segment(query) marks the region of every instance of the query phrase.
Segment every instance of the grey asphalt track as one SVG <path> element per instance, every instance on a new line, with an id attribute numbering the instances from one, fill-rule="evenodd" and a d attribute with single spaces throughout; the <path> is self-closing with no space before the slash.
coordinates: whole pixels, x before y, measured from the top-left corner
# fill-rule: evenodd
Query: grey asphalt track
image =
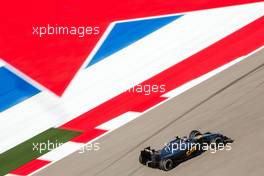
<path id="1" fill-rule="evenodd" d="M 98 140 L 100 144 L 100 150 L 80 154 L 76 152 L 39 172 L 34 175 L 51 176 L 156 176 L 170 176 L 174 175 L 181 176 L 259 176 L 264 174 L 264 106 L 264 50 L 262 50 L 223 72 L 197 86 L 150 111 L 139 118 L 118 129 Z M 214 154 L 207 152 L 181 164 L 171 171 L 167 172 L 156 169 L 148 168 L 139 164 L 138 157 L 140 150 L 149 145 L 155 148 L 160 148 L 165 143 L 177 135 L 188 135 L 192 129 L 198 129 L 204 132 L 209 131 L 213 131 L 220 132 L 235 139 L 231 151 L 220 151 Z"/>

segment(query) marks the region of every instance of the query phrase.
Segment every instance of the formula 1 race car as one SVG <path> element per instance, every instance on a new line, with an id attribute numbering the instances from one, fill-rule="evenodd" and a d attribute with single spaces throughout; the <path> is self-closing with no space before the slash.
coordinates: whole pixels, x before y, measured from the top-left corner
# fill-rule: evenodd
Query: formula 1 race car
<path id="1" fill-rule="evenodd" d="M 142 164 L 152 168 L 158 168 L 165 171 L 169 171 L 175 167 L 179 164 L 189 159 L 199 155 L 205 151 L 212 149 L 217 150 L 224 147 L 233 142 L 233 140 L 219 133 L 215 133 L 207 132 L 203 134 L 196 130 L 192 130 L 189 135 L 189 138 L 185 137 L 181 138 L 177 137 L 165 145 L 165 147 L 160 150 L 155 150 L 148 147 L 145 148 L 140 152 L 139 161 Z"/>

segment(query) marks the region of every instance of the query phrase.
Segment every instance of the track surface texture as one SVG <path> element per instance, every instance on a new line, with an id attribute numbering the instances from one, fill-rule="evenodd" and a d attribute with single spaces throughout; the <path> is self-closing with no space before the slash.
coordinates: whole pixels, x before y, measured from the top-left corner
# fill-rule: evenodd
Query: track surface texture
<path id="1" fill-rule="evenodd" d="M 161 176 L 170 176 L 174 175 L 181 176 L 224 176 L 228 175 L 239 176 L 256 176 L 263 175 L 264 171 L 264 153 L 263 149 L 264 143 L 264 57 L 264 49 L 247 58 L 243 61 L 184 93 L 151 110 L 135 120 L 118 129 L 96 141 L 100 143 L 100 150 L 87 152 L 83 154 L 76 152 L 39 172 L 35 175 L 50 176 L 54 175 L 71 176 Z M 155 169 L 148 168 L 139 164 L 138 159 L 140 150 L 148 146 L 158 149 L 175 136 L 177 135 L 181 136 L 186 135 L 193 129 L 198 129 L 204 132 L 209 131 L 216 132 L 220 132 L 234 139 L 231 151 L 222 151 L 212 154 L 208 151 L 201 155 L 185 162 L 168 172 Z"/>

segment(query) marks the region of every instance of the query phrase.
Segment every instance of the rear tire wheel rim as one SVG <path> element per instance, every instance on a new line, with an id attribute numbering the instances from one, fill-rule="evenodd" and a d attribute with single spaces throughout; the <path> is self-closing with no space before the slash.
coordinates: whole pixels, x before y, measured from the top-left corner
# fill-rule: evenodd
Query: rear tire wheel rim
<path id="1" fill-rule="evenodd" d="M 166 170 L 170 170 L 172 168 L 172 164 L 173 164 L 171 160 L 167 160 L 165 163 L 165 165 L 164 165 Z"/>

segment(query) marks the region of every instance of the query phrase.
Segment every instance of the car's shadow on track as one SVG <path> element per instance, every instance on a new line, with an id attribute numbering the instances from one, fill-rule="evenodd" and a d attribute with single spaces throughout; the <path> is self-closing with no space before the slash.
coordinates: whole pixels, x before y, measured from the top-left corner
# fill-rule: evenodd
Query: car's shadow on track
<path id="1" fill-rule="evenodd" d="M 197 153 L 189 158 L 185 159 L 186 160 L 178 161 L 176 164 L 175 162 L 171 170 L 167 171 L 162 170 L 162 171 L 167 172 L 168 172 L 174 169 L 179 166 L 179 165 L 192 159 L 201 155 L 207 151 L 201 151 Z M 161 170 L 162 169 L 156 168 L 157 169 Z"/>

